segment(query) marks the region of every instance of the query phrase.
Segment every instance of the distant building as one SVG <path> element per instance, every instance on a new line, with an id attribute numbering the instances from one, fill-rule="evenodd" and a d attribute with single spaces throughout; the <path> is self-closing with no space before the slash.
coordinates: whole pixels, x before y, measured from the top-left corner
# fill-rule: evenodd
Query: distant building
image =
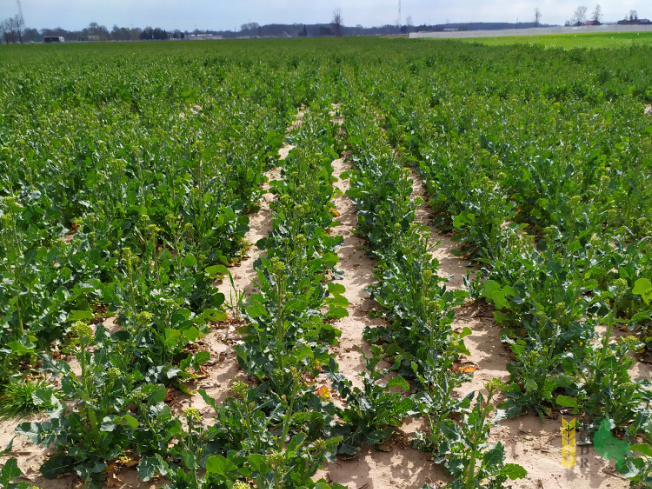
<path id="1" fill-rule="evenodd" d="M 204 34 L 199 33 L 197 34 L 190 34 L 186 36 L 187 41 L 188 40 L 221 40 L 224 38 L 220 35 L 218 35 L 206 33 Z"/>
<path id="2" fill-rule="evenodd" d="M 599 21 L 595 20 L 589 20 L 584 23 L 585 26 L 598 26 L 602 24 Z"/>
<path id="3" fill-rule="evenodd" d="M 46 43 L 61 43 L 65 42 L 65 40 L 63 36 L 44 36 L 43 38 L 43 42 Z"/>

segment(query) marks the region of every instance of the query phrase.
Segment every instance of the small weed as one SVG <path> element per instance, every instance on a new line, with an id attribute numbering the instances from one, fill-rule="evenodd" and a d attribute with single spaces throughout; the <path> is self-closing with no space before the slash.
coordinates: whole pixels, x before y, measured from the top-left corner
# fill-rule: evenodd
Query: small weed
<path id="1" fill-rule="evenodd" d="M 39 393 L 44 390 L 54 394 L 54 389 L 46 384 L 44 379 L 34 380 L 29 380 L 22 379 L 8 383 L 0 396 L 0 420 L 5 420 L 14 417 L 21 417 L 41 411 L 49 407 L 48 403 L 43 401 L 44 396 Z"/>

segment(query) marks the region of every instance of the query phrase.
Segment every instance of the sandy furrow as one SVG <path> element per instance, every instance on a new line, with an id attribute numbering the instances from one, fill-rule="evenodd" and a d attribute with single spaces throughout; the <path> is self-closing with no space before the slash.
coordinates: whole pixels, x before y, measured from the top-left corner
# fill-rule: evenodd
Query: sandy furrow
<path id="1" fill-rule="evenodd" d="M 630 486 L 623 480 L 610 469 L 613 465 L 606 462 L 593 451 L 593 447 L 577 447 L 577 465 L 570 469 L 563 468 L 561 461 L 561 419 L 547 419 L 543 425 L 538 416 L 532 412 L 514 419 L 504 420 L 491 432 L 490 443 L 500 441 L 506 448 L 506 462 L 521 464 L 528 472 L 527 478 L 510 482 L 514 489 L 585 488 L 598 488 L 623 489 Z M 453 328 L 457 332 L 468 326 L 472 331 L 472 335 L 464 339 L 470 355 L 462 359 L 473 363 L 477 368 L 471 381 L 456 389 L 456 394 L 462 396 L 474 391 L 486 392 L 482 387 L 489 380 L 495 377 L 507 382 L 509 375 L 505 365 L 512 359 L 511 351 L 500 342 L 500 326 L 495 324 L 491 308 L 487 306 L 474 305 L 457 308 Z M 447 236 L 440 234 L 432 225 L 433 214 L 427 202 L 417 209 L 417 220 L 423 224 L 431 227 L 431 243 L 441 242 L 432 254 L 440 261 L 439 275 L 444 276 L 455 274 L 449 283 L 449 288 L 464 288 L 462 277 L 466 274 L 468 262 L 452 254 L 457 245 Z M 415 196 L 427 197 L 420 177 L 413 172 L 412 177 Z"/>
<path id="2" fill-rule="evenodd" d="M 460 360 L 472 362 L 477 369 L 471 382 L 466 383 L 456 390 L 457 395 L 463 396 L 472 391 L 480 390 L 488 380 L 496 377 L 506 381 L 508 377 L 506 366 L 509 356 L 508 351 L 502 344 L 500 340 L 500 327 L 495 324 L 492 313 L 489 308 L 478 306 L 457 308 L 453 329 L 459 332 L 465 327 L 469 327 L 473 333 L 470 337 L 465 338 L 465 343 L 471 354 L 468 358 L 464 358 Z M 422 180 L 413 170 L 410 177 L 413 182 L 414 196 L 421 196 L 426 202 L 417 208 L 416 215 L 417 221 L 430 228 L 432 246 L 439 242 L 432 252 L 433 257 L 439 260 L 439 275 L 443 277 L 450 277 L 447 287 L 451 289 L 465 289 L 463 278 L 467 275 L 467 270 L 473 271 L 468 261 L 454 255 L 453 251 L 458 245 L 448 236 L 442 234 L 432 225 L 433 219 L 433 212 L 427 201 L 427 196 Z"/>
<path id="3" fill-rule="evenodd" d="M 212 354 L 206 379 L 198 384 L 198 388 L 206 390 L 207 394 L 216 399 L 218 405 L 222 403 L 229 392 L 232 379 L 244 380 L 244 374 L 238 367 L 235 352 L 232 347 L 238 340 L 237 328 L 245 324 L 238 318 L 237 297 L 242 294 L 245 299 L 256 291 L 257 274 L 254 268 L 254 262 L 264 253 L 255 244 L 261 239 L 268 236 L 272 229 L 273 217 L 270 204 L 275 198 L 270 191 L 270 182 L 280 178 L 281 167 L 274 167 L 266 172 L 267 181 L 263 186 L 264 193 L 261 198 L 259 211 L 250 216 L 249 229 L 244 238 L 248 246 L 241 261 L 229 269 L 234 282 L 232 286 L 227 276 L 218 286 L 218 290 L 225 295 L 225 304 L 229 318 L 226 322 L 217 324 L 215 329 L 210 332 L 204 340 L 204 348 Z M 213 413 L 212 409 L 198 396 L 182 400 L 182 404 L 191 404 L 199 409 L 208 422 Z M 287 129 L 288 133 L 302 123 L 304 110 L 299 109 L 294 120 Z M 286 143 L 279 151 L 279 161 L 286 159 L 294 146 Z"/>
<path id="4" fill-rule="evenodd" d="M 366 326 L 373 327 L 384 324 L 384 319 L 369 319 L 369 311 L 378 305 L 364 289 L 375 281 L 373 274 L 374 262 L 365 250 L 365 240 L 355 234 L 357 210 L 350 198 L 345 195 L 350 186 L 349 180 L 341 178 L 342 174 L 351 169 L 351 162 L 341 158 L 333 161 L 334 176 L 339 180 L 333 185 L 343 193 L 334 197 L 335 208 L 339 214 L 339 224 L 333 228 L 333 233 L 342 236 L 344 241 L 337 251 L 340 261 L 338 267 L 345 273 L 341 282 L 346 288 L 345 295 L 349 302 L 349 316 L 338 321 L 337 326 L 342 332 L 339 345 L 333 348 L 341 372 L 357 386 L 362 387 L 359 373 L 365 370 L 365 361 L 356 346 L 368 354 L 370 347 L 362 336 Z M 443 479 L 443 472 L 429 460 L 428 455 L 397 443 L 384 452 L 365 446 L 361 453 L 352 460 L 347 461 L 339 459 L 318 472 L 314 480 L 322 477 L 354 489 L 380 489 L 415 488 Z M 406 432 L 422 427 L 421 423 L 405 421 L 403 428 Z M 341 125 L 343 119 L 338 116 L 332 121 Z"/>
<path id="5" fill-rule="evenodd" d="M 239 322 L 231 320 L 220 324 L 204 337 L 200 346 L 211 353 L 211 359 L 205 366 L 203 377 L 191 388 L 204 390 L 220 404 L 228 394 L 233 378 L 243 379 L 244 375 L 238 368 L 232 345 L 237 339 L 236 328 Z M 268 235 L 272 227 L 272 215 L 269 205 L 274 197 L 269 191 L 269 183 L 265 183 L 260 210 L 250 216 L 249 229 L 244 238 L 250 245 L 246 251 L 244 259 L 231 269 L 236 291 L 244 291 L 246 297 L 256 289 L 253 281 L 257 277 L 252 265 L 262 252 L 255 246 L 258 240 Z M 18 458 L 19 465 L 28 480 L 39 487 L 51 489 L 72 489 L 78 486 L 78 478 L 70 476 L 54 480 L 44 479 L 39 473 L 39 468 L 49 451 L 41 447 L 32 445 L 24 437 L 15 437 L 12 451 L 7 455 Z M 163 481 L 159 479 L 146 483 L 137 478 L 136 468 L 118 470 L 113 481 L 119 487 L 127 487 L 141 489 L 154 489 L 163 485 Z M 178 414 L 184 407 L 191 405 L 200 409 L 206 423 L 210 423 L 213 412 L 212 408 L 208 407 L 198 394 L 191 397 L 179 394 L 171 408 Z M 44 420 L 45 415 L 28 416 L 20 421 L 13 419 L 0 422 L 0 448 L 4 448 L 14 436 L 14 429 L 19 422 Z M 227 276 L 218 286 L 218 290 L 224 294 L 228 305 L 234 293 Z M 285 159 L 294 146 L 287 144 L 279 150 L 279 160 Z M 266 173 L 269 182 L 280 177 L 280 168 L 276 167 Z M 303 118 L 303 113 L 300 109 L 295 119 L 288 128 L 288 132 L 300 124 Z M 115 319 L 111 318 L 105 324 L 111 331 Z M 0 466 L 7 459 L 5 455 L 0 461 Z M 233 319 L 233 313 L 229 312 L 229 317 Z M 122 483 L 118 485 L 118 478 Z"/>

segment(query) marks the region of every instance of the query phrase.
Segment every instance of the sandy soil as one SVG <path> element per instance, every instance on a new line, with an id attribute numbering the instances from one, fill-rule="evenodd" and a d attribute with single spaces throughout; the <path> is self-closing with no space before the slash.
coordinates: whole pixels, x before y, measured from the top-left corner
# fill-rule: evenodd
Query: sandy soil
<path id="1" fill-rule="evenodd" d="M 203 389 L 220 403 L 225 399 L 229 392 L 233 379 L 244 380 L 244 374 L 238 367 L 233 346 L 239 339 L 236 330 L 242 323 L 233 317 L 233 313 L 229 313 L 229 320 L 218 324 L 201 340 L 200 345 L 203 349 L 211 353 L 211 358 L 205 366 L 203 378 L 188 387 L 192 389 Z M 14 430 L 21 421 L 41 421 L 47 418 L 43 415 L 36 415 L 19 421 L 13 419 L 0 422 L 0 447 L 4 448 L 14 438 L 12 450 L 7 454 L 0 456 L 0 466 L 10 457 L 15 457 L 25 477 L 23 480 L 28 481 L 43 489 L 70 489 L 78 487 L 80 481 L 75 477 L 69 476 L 54 480 L 44 479 L 39 472 L 39 467 L 50 452 L 46 449 L 32 445 L 23 437 L 14 437 Z M 269 191 L 270 186 L 267 182 L 263 187 L 266 192 L 261 199 L 259 211 L 250 216 L 250 229 L 245 236 L 245 241 L 250 243 L 243 260 L 230 270 L 237 291 L 244 291 L 246 297 L 254 291 L 256 274 L 253 268 L 254 261 L 259 257 L 261 252 L 255 244 L 258 240 L 268 235 L 272 227 L 272 215 L 268 204 L 275 198 Z M 153 489 L 161 487 L 166 480 L 162 478 L 145 483 L 139 480 L 135 469 L 124 468 L 117 472 L 113 487 L 126 488 Z M 213 411 L 199 395 L 189 396 L 180 393 L 171 404 L 173 412 L 180 413 L 183 408 L 191 405 L 198 408 L 207 424 L 211 422 Z M 226 295 L 226 303 L 233 303 L 234 291 L 227 277 L 218 286 L 218 290 Z M 280 168 L 273 168 L 267 172 L 268 182 L 280 178 Z M 279 150 L 279 159 L 283 160 L 287 157 L 293 146 L 287 144 Z M 105 320 L 105 325 L 110 332 L 121 328 L 115 324 L 115 317 Z M 300 124 L 303 118 L 303 112 L 299 110 L 296 119 L 288 129 L 288 131 Z M 72 357 L 71 364 L 76 364 L 76 360 Z"/>
<path id="2" fill-rule="evenodd" d="M 561 463 L 561 419 L 547 420 L 544 425 L 533 413 L 516 419 L 501 422 L 501 426 L 492 431 L 491 441 L 501 441 L 506 447 L 507 461 L 519 463 L 528 470 L 528 478 L 511 483 L 515 489 L 582 488 L 625 489 L 629 483 L 609 470 L 610 465 L 594 453 L 592 447 L 577 447 L 577 466 L 566 470 Z M 356 346 L 368 351 L 369 347 L 363 339 L 364 327 L 382 324 L 382 319 L 370 320 L 367 313 L 376 305 L 364 289 L 373 282 L 373 261 L 364 250 L 364 241 L 354 233 L 356 222 L 356 209 L 346 195 L 335 196 L 336 209 L 340 214 L 339 223 L 332 231 L 344 237 L 343 245 L 337 250 L 344 276 L 341 282 L 346 288 L 346 296 L 349 301 L 349 316 L 336 324 L 342 331 L 341 343 L 333 348 L 342 372 L 357 385 L 362 385 L 358 375 L 364 369 L 364 361 Z M 443 470 L 431 462 L 428 455 L 407 447 L 410 443 L 395 443 L 387 452 L 365 447 L 359 456 L 349 461 L 339 460 L 326 466 L 317 475 L 355 489 L 389 489 L 420 488 L 425 484 L 447 479 Z M 465 340 L 471 354 L 466 360 L 478 365 L 473 380 L 459 388 L 456 394 L 461 395 L 481 388 L 487 380 L 496 377 L 507 380 L 508 374 L 505 368 L 511 353 L 501 344 L 499 336 L 500 327 L 495 324 L 490 309 L 485 306 L 458 307 L 453 329 L 472 328 L 473 334 Z M 233 378 L 242 378 L 232 347 L 238 339 L 236 331 L 239 321 L 231 320 L 219 325 L 203 339 L 203 348 L 211 352 L 211 359 L 206 369 L 206 376 L 194 387 L 204 389 L 220 402 L 226 397 Z M 253 263 L 261 253 L 254 244 L 271 230 L 272 215 L 268 205 L 274 197 L 267 192 L 261 200 L 261 210 L 250 217 L 250 229 L 245 239 L 252 244 L 240 264 L 231 269 L 236 289 L 251 294 L 255 289 Z M 37 471 L 47 451 L 33 446 L 23 439 L 16 438 L 12 451 L 0 459 L 0 465 L 10 456 L 16 457 L 28 480 L 43 489 L 71 489 L 77 487 L 77 478 L 67 477 L 53 481 L 42 479 Z M 431 228 L 432 243 L 441 242 L 432 252 L 440 260 L 440 275 L 453 275 L 448 287 L 463 288 L 462 277 L 467 273 L 468 263 L 452 254 L 455 242 Z M 145 483 L 138 480 L 134 469 L 125 469 L 116 474 L 121 483 L 114 487 L 152 489 L 162 486 L 162 480 Z M 200 409 L 207 423 L 213 414 L 198 395 L 191 397 L 180 396 L 173 407 L 177 411 L 190 404 Z M 344 192 L 349 188 L 349 181 L 341 179 L 342 173 L 351 168 L 350 162 L 340 158 L 332 163 L 338 180 L 334 185 Z M 0 423 L 0 447 L 4 447 L 12 439 L 16 420 Z M 406 420 L 403 426 L 404 440 L 417 429 L 424 429 L 421 420 Z M 418 210 L 417 219 L 426 226 L 432 222 L 431 212 L 426 202 Z M 649 365 L 638 362 L 633 375 L 650 377 Z M 419 178 L 413 173 L 414 196 L 425 194 Z M 230 284 L 226 279 L 218 286 L 229 301 Z M 267 174 L 270 180 L 279 178 L 279 169 L 273 169 Z M 279 152 L 284 159 L 292 148 L 287 146 Z M 335 122 L 342 123 L 340 115 L 334 112 Z M 39 417 L 25 419 L 31 422 Z"/>
<path id="3" fill-rule="evenodd" d="M 491 443 L 499 441 L 506 447 L 506 462 L 521 464 L 528 472 L 527 478 L 511 482 L 513 489 L 584 488 L 602 488 L 623 489 L 629 487 L 629 483 L 613 472 L 613 466 L 594 453 L 592 446 L 577 447 L 577 465 L 571 469 L 563 468 L 561 461 L 561 419 L 547 419 L 544 425 L 535 414 L 531 413 L 514 419 L 501 421 L 500 426 L 493 429 L 490 438 Z M 459 331 L 467 326 L 474 332 L 464 340 L 471 354 L 466 360 L 478 367 L 471 381 L 455 390 L 460 396 L 479 390 L 486 394 L 484 384 L 495 377 L 505 381 L 510 377 L 505 367 L 512 358 L 511 352 L 500 342 L 500 326 L 496 325 L 493 319 L 492 309 L 487 306 L 476 305 L 457 309 L 453 329 Z M 432 242 L 442 241 L 432 254 L 440 260 L 440 276 L 455 275 L 448 284 L 452 288 L 463 288 L 462 278 L 468 268 L 468 263 L 450 253 L 457 246 L 447 237 L 431 229 Z M 427 226 L 432 222 L 432 214 L 426 202 L 417 212 L 417 219 Z M 649 376 L 649 365 L 638 362 L 632 370 L 632 376 Z M 415 194 L 425 197 L 423 186 L 419 178 L 413 174 Z M 497 402 L 503 401 L 498 397 Z"/>

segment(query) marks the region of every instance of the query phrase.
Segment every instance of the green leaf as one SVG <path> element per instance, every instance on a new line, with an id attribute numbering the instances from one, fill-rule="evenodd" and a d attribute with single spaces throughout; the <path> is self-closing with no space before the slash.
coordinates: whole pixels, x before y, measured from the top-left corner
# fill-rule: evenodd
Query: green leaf
<path id="1" fill-rule="evenodd" d="M 166 463 L 159 454 L 154 454 L 156 455 L 144 457 L 138 466 L 138 476 L 142 481 L 147 482 L 153 477 L 158 474 L 165 475 L 167 474 L 167 465 Z"/>
<path id="2" fill-rule="evenodd" d="M 118 418 L 114 421 L 119 424 L 123 426 L 126 426 L 132 429 L 134 429 L 138 428 L 139 424 L 139 422 L 133 416 L 129 415 L 125 415 L 120 418 Z"/>
<path id="3" fill-rule="evenodd" d="M 11 480 L 21 476 L 21 471 L 18 467 L 16 458 L 9 458 L 0 472 L 0 482 L 3 486 L 8 484 Z"/>
<path id="4" fill-rule="evenodd" d="M 504 446 L 499 442 L 483 454 L 483 465 L 487 467 L 495 467 L 499 466 L 503 463 L 505 455 Z"/>
<path id="5" fill-rule="evenodd" d="M 389 379 L 388 384 L 388 388 L 394 388 L 398 387 L 401 388 L 406 391 L 409 391 L 410 387 L 409 383 L 402 377 L 398 376 L 393 378 Z"/>
<path id="6" fill-rule="evenodd" d="M 472 330 L 468 327 L 464 327 L 462 331 L 459 333 L 459 337 L 460 339 L 472 335 Z"/>
<path id="7" fill-rule="evenodd" d="M 261 303 L 254 299 L 250 298 L 250 301 L 245 308 L 246 311 L 249 316 L 254 319 L 268 315 L 265 307 Z"/>
<path id="8" fill-rule="evenodd" d="M 16 341 L 13 341 L 6 344 L 12 351 L 18 355 L 24 355 L 31 354 L 35 353 L 34 344 L 31 348 L 26 346 L 20 342 Z"/>
<path id="9" fill-rule="evenodd" d="M 574 408 L 577 407 L 577 402 L 576 398 L 571 397 L 562 395 L 559 395 L 556 399 L 556 403 L 561 406 L 566 407 L 570 407 Z"/>
<path id="10" fill-rule="evenodd" d="M 206 351 L 200 351 L 193 356 L 193 359 L 194 363 L 200 366 L 204 364 L 208 361 L 210 360 L 210 353 Z"/>
<path id="11" fill-rule="evenodd" d="M 68 317 L 67 321 L 71 322 L 72 321 L 78 321 L 88 319 L 92 319 L 94 318 L 94 314 L 89 310 L 75 310 L 71 311 Z"/>
<path id="12" fill-rule="evenodd" d="M 196 266 L 197 262 L 196 258 L 192 254 L 188 254 L 190 255 L 185 256 L 181 264 L 185 267 L 192 267 Z"/>
<path id="13" fill-rule="evenodd" d="M 208 267 L 204 270 L 209 276 L 214 277 L 218 276 L 219 275 L 226 275 L 228 274 L 228 270 L 225 266 L 221 265 L 215 265 Z"/>
<path id="14" fill-rule="evenodd" d="M 329 283 L 328 284 L 328 290 L 331 295 L 340 295 L 346 292 L 345 286 L 341 284 L 331 282 Z"/>
<path id="15" fill-rule="evenodd" d="M 299 433 L 293 437 L 285 450 L 287 454 L 291 453 L 292 452 L 296 452 L 296 451 L 306 439 L 306 434 L 304 433 Z"/>
<path id="16" fill-rule="evenodd" d="M 349 302 L 347 298 L 345 296 L 339 295 L 335 295 L 335 296 L 328 298 L 326 301 L 329 305 L 347 307 L 349 306 Z"/>
<path id="17" fill-rule="evenodd" d="M 601 426 L 594 436 L 593 440 L 595 452 L 608 461 L 613 459 L 618 463 L 624 459 L 629 451 L 630 445 L 628 442 L 618 439 L 612 436 L 609 421 L 605 419 L 601 422 Z"/>
<path id="18" fill-rule="evenodd" d="M 527 379 L 524 385 L 526 390 L 526 392 L 536 391 L 538 388 L 537 382 L 532 379 Z"/>
<path id="19" fill-rule="evenodd" d="M 73 457 L 62 454 L 57 454 L 46 461 L 39 469 L 45 478 L 50 479 L 55 479 L 60 475 L 70 473 L 76 460 Z"/>
<path id="20" fill-rule="evenodd" d="M 331 268 L 335 266 L 339 261 L 338 255 L 334 253 L 327 253 L 323 255 L 322 259 L 325 265 L 329 268 Z"/>
<path id="21" fill-rule="evenodd" d="M 649 279 L 645 278 L 639 278 L 635 283 L 633 290 L 632 289 L 633 294 L 642 296 L 642 297 L 646 304 L 649 304 L 652 300 L 652 284 Z"/>
<path id="22" fill-rule="evenodd" d="M 195 467 L 195 457 L 191 451 L 187 449 L 183 449 L 181 452 L 181 459 L 184 466 L 189 470 L 193 470 Z"/>
<path id="23" fill-rule="evenodd" d="M 511 463 L 506 463 L 501 472 L 506 475 L 509 479 L 514 480 L 523 478 L 527 476 L 527 470 L 521 466 L 517 464 Z"/>
<path id="24" fill-rule="evenodd" d="M 206 474 L 216 474 L 228 479 L 230 479 L 230 474 L 237 470 L 237 466 L 230 460 L 220 455 L 214 455 L 209 457 L 206 461 Z"/>
<path id="25" fill-rule="evenodd" d="M 167 350 L 173 350 L 177 345 L 181 336 L 181 332 L 179 330 L 171 329 L 165 329 L 165 341 L 164 343 Z"/>
<path id="26" fill-rule="evenodd" d="M 350 316 L 349 315 L 348 310 L 345 308 L 331 305 L 326 315 L 326 317 L 335 318 L 335 319 L 339 319 Z"/>
<path id="27" fill-rule="evenodd" d="M 635 451 L 644 455 L 648 457 L 652 457 L 652 449 L 649 445 L 645 444 L 638 444 L 630 446 L 630 450 Z"/>
<path id="28" fill-rule="evenodd" d="M 266 461 L 265 457 L 259 454 L 249 454 L 248 460 L 252 468 L 257 472 L 262 475 L 264 475 L 270 472 L 271 468 Z"/>
<path id="29" fill-rule="evenodd" d="M 488 280 L 484 282 L 483 287 L 482 296 L 493 302 L 498 310 L 503 309 L 508 306 L 507 296 L 513 296 L 517 293 L 515 289 L 508 285 L 501 287 L 500 284 L 492 280 Z"/>

